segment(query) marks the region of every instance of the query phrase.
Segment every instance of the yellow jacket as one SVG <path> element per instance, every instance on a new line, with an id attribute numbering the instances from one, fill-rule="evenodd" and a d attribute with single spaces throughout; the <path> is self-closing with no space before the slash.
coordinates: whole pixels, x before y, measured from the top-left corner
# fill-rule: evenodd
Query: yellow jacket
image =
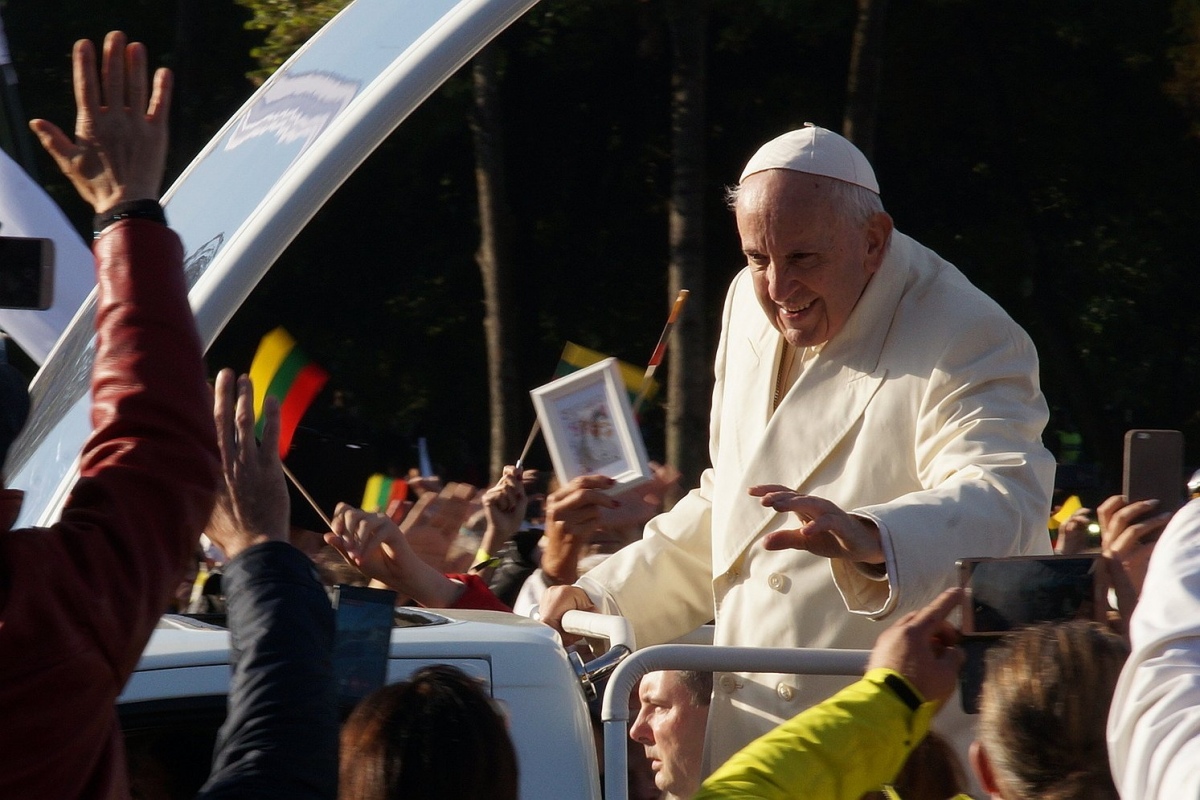
<path id="1" fill-rule="evenodd" d="M 694 800 L 857 800 L 865 793 L 881 789 L 899 773 L 910 753 L 925 736 L 937 704 L 922 701 L 915 689 L 900 674 L 888 669 L 873 669 L 858 681 L 827 700 L 799 714 L 758 739 L 733 756 L 706 780 Z M 920 704 L 914 710 L 890 685 L 898 679 Z"/>

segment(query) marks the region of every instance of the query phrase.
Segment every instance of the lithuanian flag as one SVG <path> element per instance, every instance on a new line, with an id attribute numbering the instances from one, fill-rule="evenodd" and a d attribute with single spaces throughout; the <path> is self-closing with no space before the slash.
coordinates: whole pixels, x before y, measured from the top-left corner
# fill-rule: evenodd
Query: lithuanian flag
<path id="1" fill-rule="evenodd" d="M 284 328 L 278 327 L 262 338 L 251 365 L 250 374 L 254 389 L 254 411 L 257 422 L 256 433 L 261 437 L 264 421 L 261 413 L 266 396 L 276 397 L 280 403 L 281 421 L 279 448 L 281 458 L 286 456 L 297 425 L 312 401 L 330 377 L 325 370 L 307 358 Z"/>
<path id="2" fill-rule="evenodd" d="M 567 341 L 553 377 L 560 378 L 610 357 L 604 354 Z M 625 388 L 629 394 L 631 403 L 635 403 L 642 384 L 645 370 L 627 362 L 618 361 L 618 366 Z M 645 401 L 652 400 L 658 389 L 658 383 L 652 379 L 647 389 Z"/>
<path id="3" fill-rule="evenodd" d="M 361 505 L 362 510 L 369 512 L 375 512 L 388 513 L 394 502 L 403 502 L 407 495 L 408 487 L 407 481 L 402 478 L 392 478 L 379 473 L 371 475 L 366 484 Z"/>

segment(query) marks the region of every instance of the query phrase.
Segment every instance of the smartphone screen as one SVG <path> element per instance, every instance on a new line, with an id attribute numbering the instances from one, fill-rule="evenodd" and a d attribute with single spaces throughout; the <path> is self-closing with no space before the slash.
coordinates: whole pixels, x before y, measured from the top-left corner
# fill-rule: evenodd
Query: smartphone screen
<path id="1" fill-rule="evenodd" d="M 1135 429 L 1125 432 L 1124 455 L 1123 493 L 1130 502 L 1155 498 L 1161 502 L 1155 513 L 1178 510 L 1185 500 L 1184 459 L 1184 435 L 1178 430 Z"/>
<path id="2" fill-rule="evenodd" d="M 340 708 L 347 714 L 361 699 L 385 684 L 396 597 L 396 593 L 390 590 L 342 585 L 337 585 L 334 592 L 335 624 L 336 628 L 333 651 L 333 664 Z"/>
<path id="3" fill-rule="evenodd" d="M 51 239 L 0 236 L 0 307 L 37 310 L 45 310 L 53 304 L 53 277 L 54 243 Z"/>
<path id="4" fill-rule="evenodd" d="M 1102 586 L 1097 576 L 1099 553 L 1071 556 L 1021 556 L 1005 558 L 962 559 L 958 562 L 960 583 L 965 589 L 962 620 L 963 646 L 966 658 L 960 677 L 960 691 L 963 711 L 970 714 L 978 713 L 978 698 L 984 675 L 984 658 L 988 649 L 1001 641 L 1005 633 L 1031 624 L 1095 618 Z"/>

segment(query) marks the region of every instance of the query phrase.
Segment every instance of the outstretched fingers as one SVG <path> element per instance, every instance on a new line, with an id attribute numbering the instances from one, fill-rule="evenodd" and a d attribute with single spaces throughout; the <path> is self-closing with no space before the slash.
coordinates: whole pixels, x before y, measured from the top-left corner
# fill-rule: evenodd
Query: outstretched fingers
<path id="1" fill-rule="evenodd" d="M 242 375 L 237 378 L 236 387 L 237 397 L 236 401 L 235 420 L 239 451 L 238 458 L 244 464 L 253 460 L 256 456 L 255 423 L 255 417 L 253 403 L 253 390 L 248 376 Z"/>
<path id="2" fill-rule="evenodd" d="M 79 115 L 93 114 L 102 107 L 99 80 L 96 69 L 96 56 L 94 44 L 90 40 L 82 39 L 75 43 L 72 53 L 72 70 L 74 95 Z"/>
<path id="3" fill-rule="evenodd" d="M 214 416 L 218 437 L 218 446 L 224 474 L 229 475 L 237 458 L 237 435 L 234 423 L 235 395 L 235 374 L 232 369 L 221 369 L 216 378 L 214 390 Z"/>
<path id="4" fill-rule="evenodd" d="M 102 64 L 103 104 L 110 109 L 127 106 L 125 71 L 126 45 L 127 41 L 123 32 L 113 31 L 106 35 L 103 45 Z"/>

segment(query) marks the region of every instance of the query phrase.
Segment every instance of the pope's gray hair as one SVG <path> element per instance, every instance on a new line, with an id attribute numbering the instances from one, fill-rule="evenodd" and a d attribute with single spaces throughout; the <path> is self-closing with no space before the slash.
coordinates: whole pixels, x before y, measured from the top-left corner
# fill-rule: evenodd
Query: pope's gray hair
<path id="1" fill-rule="evenodd" d="M 843 215 L 857 225 L 865 224 L 872 216 L 885 210 L 879 195 L 867 188 L 837 179 L 829 179 L 831 201 Z M 742 186 L 739 184 L 725 188 L 725 199 L 727 207 L 734 211 Z"/>

